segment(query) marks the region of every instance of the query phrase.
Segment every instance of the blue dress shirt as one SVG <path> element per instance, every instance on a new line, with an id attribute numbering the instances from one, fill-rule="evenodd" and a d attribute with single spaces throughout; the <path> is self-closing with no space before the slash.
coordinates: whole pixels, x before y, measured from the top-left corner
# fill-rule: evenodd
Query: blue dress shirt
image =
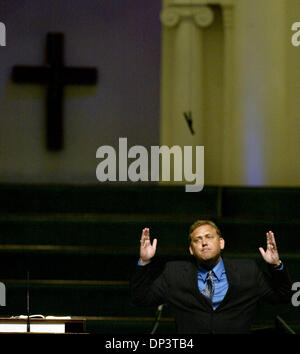
<path id="1" fill-rule="evenodd" d="M 224 266 L 223 260 L 221 258 L 220 260 L 216 266 L 212 269 L 213 271 L 214 285 L 215 286 L 212 301 L 212 306 L 214 310 L 216 309 L 224 298 L 227 292 L 228 288 L 228 282 Z M 201 292 L 205 289 L 206 285 L 206 279 L 208 272 L 208 270 L 198 265 L 198 287 L 200 292 Z"/>

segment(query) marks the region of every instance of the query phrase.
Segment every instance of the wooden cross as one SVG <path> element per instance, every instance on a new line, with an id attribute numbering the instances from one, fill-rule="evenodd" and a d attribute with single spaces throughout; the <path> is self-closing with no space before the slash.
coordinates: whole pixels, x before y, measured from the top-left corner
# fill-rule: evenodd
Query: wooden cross
<path id="1" fill-rule="evenodd" d="M 12 78 L 15 83 L 30 83 L 46 85 L 47 91 L 47 106 L 46 129 L 46 143 L 47 149 L 54 151 L 62 150 L 63 146 L 63 89 L 65 85 L 71 84 L 92 85 L 97 83 L 97 69 L 93 68 L 88 68 L 68 67 L 64 66 L 63 50 L 64 48 L 64 35 L 61 33 L 48 33 L 46 43 L 46 66 L 14 66 L 12 72 Z"/>

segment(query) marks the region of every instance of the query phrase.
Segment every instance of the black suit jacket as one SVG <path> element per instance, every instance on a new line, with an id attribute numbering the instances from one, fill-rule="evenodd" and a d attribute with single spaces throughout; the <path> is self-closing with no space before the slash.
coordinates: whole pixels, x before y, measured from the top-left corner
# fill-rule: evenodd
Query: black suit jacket
<path id="1" fill-rule="evenodd" d="M 291 282 L 286 267 L 281 270 L 276 270 L 270 267 L 270 273 L 269 277 L 260 270 L 255 261 L 242 259 L 223 259 L 229 285 L 228 290 L 223 300 L 214 311 L 209 301 L 199 292 L 197 276 L 197 266 L 195 260 L 192 258 L 186 261 L 176 261 L 167 263 L 162 273 L 153 281 L 152 276 L 152 263 L 145 266 L 137 266 L 131 281 L 131 299 L 134 304 L 144 306 L 166 304 L 171 308 L 175 319 L 178 333 L 250 333 L 251 325 L 257 306 L 258 302 L 261 298 L 273 304 L 289 302 L 291 297 Z"/>

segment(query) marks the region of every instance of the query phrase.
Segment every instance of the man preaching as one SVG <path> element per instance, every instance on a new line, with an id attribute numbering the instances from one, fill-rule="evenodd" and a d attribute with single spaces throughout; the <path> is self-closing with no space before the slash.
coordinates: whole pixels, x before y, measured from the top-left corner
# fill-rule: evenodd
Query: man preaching
<path id="1" fill-rule="evenodd" d="M 147 306 L 166 304 L 170 307 L 175 319 L 177 331 L 181 333 L 250 333 L 252 322 L 258 303 L 261 299 L 273 304 L 289 302 L 291 297 L 291 281 L 285 265 L 280 260 L 273 232 L 269 230 L 266 234 L 267 245 L 265 250 L 261 247 L 258 247 L 262 257 L 269 267 L 269 275 L 265 274 L 260 270 L 255 261 L 244 259 L 229 259 L 223 258 L 221 253 L 225 246 L 225 240 L 216 224 L 208 220 L 198 220 L 190 227 L 189 238 L 189 252 L 191 256 L 189 260 L 167 262 L 165 267 L 161 274 L 153 281 L 151 261 L 155 255 L 157 246 L 157 239 L 150 241 L 150 231 L 147 227 L 143 229 L 140 241 L 140 259 L 131 280 L 131 297 L 133 304 Z"/>

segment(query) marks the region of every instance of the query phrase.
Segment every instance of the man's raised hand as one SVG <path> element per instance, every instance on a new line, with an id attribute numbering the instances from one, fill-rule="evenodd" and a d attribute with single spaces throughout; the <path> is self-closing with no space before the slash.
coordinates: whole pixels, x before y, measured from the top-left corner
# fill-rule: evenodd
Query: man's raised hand
<path id="1" fill-rule="evenodd" d="M 274 265 L 280 265 L 280 261 L 278 251 L 276 245 L 274 234 L 272 231 L 270 231 L 266 233 L 266 237 L 267 245 L 266 251 L 261 247 L 260 246 L 259 250 L 264 260 L 268 263 Z"/>
<path id="2" fill-rule="evenodd" d="M 140 243 L 140 261 L 142 265 L 148 264 L 155 254 L 156 250 L 157 242 L 157 238 L 153 239 L 153 242 L 151 246 L 150 236 L 150 232 L 149 228 L 143 228 Z"/>

